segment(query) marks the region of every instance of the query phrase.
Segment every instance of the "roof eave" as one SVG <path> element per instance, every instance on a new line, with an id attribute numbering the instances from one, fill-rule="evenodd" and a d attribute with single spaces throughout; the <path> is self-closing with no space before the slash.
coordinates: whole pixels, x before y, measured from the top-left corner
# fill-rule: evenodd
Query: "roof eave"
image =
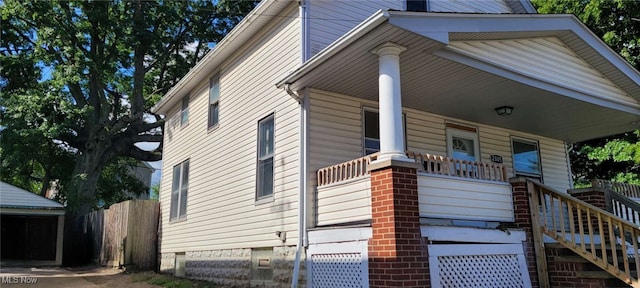
<path id="1" fill-rule="evenodd" d="M 462 32 L 492 32 L 545 31 L 570 31 L 574 33 L 627 77 L 636 85 L 640 86 L 640 73 L 617 53 L 608 46 L 573 15 L 563 14 L 474 14 L 452 13 L 429 13 L 427 18 L 423 12 L 389 11 L 379 11 L 326 48 L 276 84 L 278 88 L 294 83 L 337 53 L 345 47 L 351 44 L 364 35 L 386 21 L 392 24 L 432 39 L 446 45 L 449 41 L 449 33 Z M 430 22 L 417 25 L 411 21 L 411 18 L 422 19 Z M 431 27 L 424 32 L 415 30 L 416 27 Z M 443 30 L 432 31 L 432 27 L 439 27 Z M 504 20 L 510 21 L 515 25 L 505 24 Z M 499 22 L 490 21 L 493 19 L 501 21 Z M 487 21 L 476 21 L 482 19 Z"/>
<path id="2" fill-rule="evenodd" d="M 284 6 L 291 4 L 293 2 L 274 0 L 263 0 L 255 8 L 210 51 L 184 76 L 180 79 L 178 83 L 171 88 L 151 109 L 152 113 L 162 114 L 166 114 L 175 103 L 198 84 L 194 80 L 194 76 L 201 72 L 204 68 L 218 65 L 237 50 L 256 33 L 264 27 L 260 25 L 251 25 L 257 17 L 268 17 L 273 18 L 277 16 L 280 9 Z M 243 37 L 244 40 L 236 41 Z"/>
<path id="3" fill-rule="evenodd" d="M 294 82 L 324 62 L 328 59 L 372 30 L 388 20 L 388 10 L 379 10 L 355 27 L 347 33 L 335 41 L 292 72 L 283 79 L 277 82 L 276 85 L 279 89 L 286 85 Z"/>

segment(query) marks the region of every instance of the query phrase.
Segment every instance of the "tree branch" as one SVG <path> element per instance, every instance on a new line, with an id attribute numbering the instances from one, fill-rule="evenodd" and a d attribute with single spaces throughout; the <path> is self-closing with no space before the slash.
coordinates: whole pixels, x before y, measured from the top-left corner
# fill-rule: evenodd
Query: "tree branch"
<path id="1" fill-rule="evenodd" d="M 162 153 L 156 150 L 152 151 L 146 151 L 139 148 L 135 146 L 131 146 L 129 150 L 124 153 L 125 155 L 138 160 L 145 161 L 158 161 L 162 160 Z"/>

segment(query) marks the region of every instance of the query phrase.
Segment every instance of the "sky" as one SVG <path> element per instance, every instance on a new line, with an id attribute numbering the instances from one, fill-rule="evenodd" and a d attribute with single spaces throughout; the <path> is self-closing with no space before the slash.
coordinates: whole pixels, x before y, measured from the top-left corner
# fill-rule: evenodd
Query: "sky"
<path id="1" fill-rule="evenodd" d="M 153 185 L 160 182 L 161 177 L 162 161 L 155 161 L 153 162 L 146 162 L 150 165 L 155 169 L 154 173 L 152 175 L 151 185 Z M 145 142 L 140 142 L 135 145 L 141 149 L 149 151 L 153 150 L 158 147 L 159 143 Z"/>

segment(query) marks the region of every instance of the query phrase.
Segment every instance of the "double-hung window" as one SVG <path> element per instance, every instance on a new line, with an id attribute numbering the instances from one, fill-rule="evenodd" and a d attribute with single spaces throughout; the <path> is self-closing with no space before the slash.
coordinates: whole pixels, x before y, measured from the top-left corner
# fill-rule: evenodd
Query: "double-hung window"
<path id="1" fill-rule="evenodd" d="M 541 161 L 540 160 L 539 147 L 536 141 L 517 138 L 512 138 L 512 144 L 514 168 L 515 175 L 533 178 L 542 181 Z"/>
<path id="2" fill-rule="evenodd" d="M 256 198 L 259 199 L 273 195 L 274 185 L 274 116 L 271 115 L 259 121 L 258 126 L 258 144 L 257 167 L 257 175 Z"/>
<path id="3" fill-rule="evenodd" d="M 380 150 L 379 123 L 379 117 L 378 112 L 370 109 L 365 109 L 363 113 L 364 121 L 364 140 L 363 138 L 364 154 L 367 155 L 372 154 L 377 152 Z"/>
<path id="4" fill-rule="evenodd" d="M 219 74 L 216 75 L 210 79 L 209 99 L 208 128 L 212 128 L 218 125 L 219 119 L 219 105 L 220 89 Z"/>
<path id="5" fill-rule="evenodd" d="M 180 121 L 182 127 L 186 126 L 188 124 L 189 116 L 189 97 L 187 96 L 185 96 L 182 100 L 181 112 Z"/>
<path id="6" fill-rule="evenodd" d="M 372 154 L 380 151 L 380 132 L 379 117 L 379 113 L 376 109 L 372 108 L 365 107 L 363 110 L 363 147 L 364 155 Z M 405 115 L 403 112 L 402 116 L 403 132 L 403 136 L 405 140 L 406 139 Z M 405 142 L 405 150 L 406 148 L 406 141 Z"/>
<path id="7" fill-rule="evenodd" d="M 181 219 L 186 217 L 187 194 L 188 190 L 189 161 L 187 160 L 173 167 L 173 179 L 171 197 L 170 216 L 170 220 L 176 220 Z"/>

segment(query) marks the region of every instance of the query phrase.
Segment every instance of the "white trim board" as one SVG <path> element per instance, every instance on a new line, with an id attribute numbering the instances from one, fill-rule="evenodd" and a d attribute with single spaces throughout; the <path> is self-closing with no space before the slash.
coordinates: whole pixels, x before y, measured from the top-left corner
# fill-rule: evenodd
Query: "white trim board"
<path id="1" fill-rule="evenodd" d="M 308 234 L 308 241 L 309 245 L 316 244 L 358 241 L 368 241 L 372 236 L 372 227 L 359 227 L 357 228 L 331 228 L 323 230 L 309 231 Z"/>
<path id="2" fill-rule="evenodd" d="M 464 227 L 429 226 L 421 226 L 421 235 L 428 238 L 429 241 L 450 241 L 474 243 L 521 243 L 526 240 L 526 235 L 524 231 L 514 230 L 507 232 L 495 229 L 483 229 Z"/>

